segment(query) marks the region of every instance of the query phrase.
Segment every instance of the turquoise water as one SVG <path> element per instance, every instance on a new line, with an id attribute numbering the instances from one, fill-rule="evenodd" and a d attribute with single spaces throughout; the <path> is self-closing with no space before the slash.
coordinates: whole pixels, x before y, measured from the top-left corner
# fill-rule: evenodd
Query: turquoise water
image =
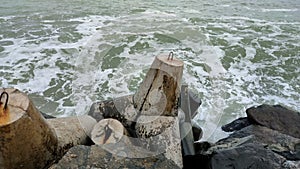
<path id="1" fill-rule="evenodd" d="M 96 101 L 120 96 L 135 92 L 156 55 L 173 51 L 177 57 L 183 60 L 185 64 L 183 83 L 187 83 L 202 99 L 203 103 L 199 109 L 199 113 L 194 120 L 205 129 L 204 139 L 214 140 L 225 135 L 220 131 L 219 126 L 245 114 L 245 110 L 251 106 L 262 104 L 280 104 L 295 110 L 300 110 L 300 7 L 300 1 L 284 0 L 239 1 L 226 0 L 180 1 L 176 0 L 168 1 L 120 1 L 96 0 L 92 1 L 72 0 L 56 0 L 50 1 L 38 0 L 30 0 L 24 1 L 13 0 L 0 2 L 0 87 L 15 87 L 29 94 L 39 109 L 44 112 L 57 116 L 66 116 L 86 113 L 92 103 Z"/>

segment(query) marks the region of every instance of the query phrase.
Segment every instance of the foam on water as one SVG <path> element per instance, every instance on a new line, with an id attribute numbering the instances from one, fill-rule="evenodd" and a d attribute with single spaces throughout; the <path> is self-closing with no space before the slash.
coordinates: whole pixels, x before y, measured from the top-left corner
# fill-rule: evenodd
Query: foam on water
<path id="1" fill-rule="evenodd" d="M 138 15 L 135 17 L 122 17 L 112 19 L 109 25 L 103 25 L 92 37 L 86 45 L 88 47 L 79 55 L 77 68 L 84 71 L 79 73 L 73 83 L 73 89 L 81 89 L 74 92 L 79 104 L 76 109 L 80 113 L 86 112 L 90 106 L 84 107 L 81 105 L 89 105 L 97 100 L 112 98 L 132 93 L 136 90 L 143 77 L 154 58 L 157 54 L 167 52 L 171 50 L 175 52 L 176 56 L 185 61 L 186 67 L 184 70 L 183 82 L 191 86 L 197 93 L 203 97 L 203 108 L 198 118 L 203 121 L 203 128 L 211 130 L 204 133 L 204 139 L 208 139 L 217 128 L 223 114 L 225 106 L 225 102 L 222 94 L 224 86 L 222 76 L 226 71 L 221 62 L 224 53 L 219 47 L 209 46 L 203 42 L 201 38 L 206 37 L 199 30 L 186 19 L 182 19 L 177 15 L 151 10 Z M 112 48 L 123 46 L 126 45 L 118 55 L 113 57 L 125 57 L 120 66 L 106 69 L 102 69 L 103 61 Z M 157 37 L 156 31 L 165 34 L 171 34 L 169 43 L 162 44 Z M 182 35 L 174 33 L 177 27 L 181 29 L 182 21 L 185 25 L 185 29 L 190 29 L 187 33 L 195 34 L 199 36 Z M 132 49 L 138 44 L 144 44 L 149 47 L 140 49 L 132 53 Z M 98 65 L 91 65 L 95 60 L 97 53 L 101 55 L 100 60 Z M 144 21 L 143 27 L 136 30 L 133 28 L 142 21 Z M 166 23 L 159 25 L 152 25 L 154 19 L 159 23 Z M 131 82 L 135 82 L 134 88 L 130 89 Z M 111 34 L 115 35 L 117 39 L 110 39 Z M 127 41 L 129 37 L 134 37 L 133 40 Z M 202 86 L 207 84 L 211 86 L 207 88 Z M 86 58 L 88 52 L 91 58 Z M 106 22 L 99 19 L 98 22 Z M 191 47 L 191 51 L 185 49 Z M 145 20 L 150 21 L 149 25 Z M 127 29 L 128 26 L 133 29 Z M 126 38 L 120 40 L 120 37 Z M 174 20 L 177 22 L 169 22 Z M 86 26 L 78 26 L 84 28 Z"/>
<path id="2" fill-rule="evenodd" d="M 4 72 L 0 78 L 2 87 L 10 87 L 12 86 L 33 95 L 33 99 L 37 95 L 44 96 L 43 100 L 46 102 L 54 104 L 49 104 L 46 106 L 55 106 L 54 109 L 43 109 L 44 102 L 42 106 L 38 104 L 39 108 L 47 113 L 58 114 L 65 116 L 70 114 L 64 111 L 69 109 L 65 105 L 65 100 L 70 94 L 67 90 L 68 86 L 71 82 L 73 72 L 71 64 L 75 61 L 76 51 L 79 49 L 83 42 L 87 42 L 84 37 L 76 42 L 67 43 L 60 41 L 59 28 L 55 28 L 52 24 L 57 24 L 57 21 L 53 20 L 44 20 L 39 27 L 33 28 L 36 30 L 24 30 L 24 34 L 16 35 L 18 37 L 8 37 L 4 34 L 0 40 L 0 44 L 10 42 L 10 45 L 3 46 L 4 50 L 0 54 L 1 62 L 0 64 L 2 73 Z M 5 25 L 14 24 L 16 18 L 20 18 L 23 16 L 17 16 L 15 17 L 5 17 Z M 33 34 L 41 29 L 48 32 L 44 35 Z M 14 29 L 6 31 L 18 32 L 18 28 Z M 42 97 L 38 97 L 35 101 L 39 103 Z M 55 111 L 59 111 L 58 113 L 48 112 L 47 110 Z M 62 92 L 59 94 L 55 93 L 57 92 Z"/>
<path id="3" fill-rule="evenodd" d="M 299 10 L 296 8 L 292 9 L 262 9 L 261 8 L 262 12 L 294 12 Z"/>

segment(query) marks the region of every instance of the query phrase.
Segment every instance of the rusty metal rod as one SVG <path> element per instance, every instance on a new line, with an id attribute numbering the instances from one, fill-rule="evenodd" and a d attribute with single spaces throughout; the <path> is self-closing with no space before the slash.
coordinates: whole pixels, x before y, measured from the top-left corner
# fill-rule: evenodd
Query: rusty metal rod
<path id="1" fill-rule="evenodd" d="M 170 52 L 168 58 L 169 61 L 170 59 L 173 60 L 173 57 L 174 53 L 172 52 Z"/>
<path id="2" fill-rule="evenodd" d="M 4 106 L 4 110 L 8 109 L 7 108 L 7 104 L 8 104 L 9 97 L 8 93 L 4 91 L 4 92 L 1 93 L 0 98 L 0 102 L 3 103 L 1 101 L 4 94 L 6 95 L 6 100 Z"/>

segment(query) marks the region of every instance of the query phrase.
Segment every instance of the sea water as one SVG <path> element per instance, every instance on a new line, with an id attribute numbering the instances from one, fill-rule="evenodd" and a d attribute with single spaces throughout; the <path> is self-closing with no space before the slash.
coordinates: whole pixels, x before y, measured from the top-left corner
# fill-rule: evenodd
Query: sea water
<path id="1" fill-rule="evenodd" d="M 194 120 L 203 128 L 204 132 L 203 140 L 214 141 L 226 135 L 220 129 L 221 125 L 225 124 L 238 117 L 245 116 L 245 110 L 252 106 L 263 104 L 280 104 L 294 110 L 300 111 L 300 0 L 263 0 L 257 1 L 235 0 L 204 0 L 200 1 L 190 0 L 143 1 L 139 0 L 95 0 L 91 1 L 75 0 L 28 0 L 24 1 L 14 0 L 2 0 L 0 4 L 0 87 L 15 87 L 27 93 L 41 111 L 58 117 L 83 114 L 87 113 L 92 103 L 98 101 L 134 93 L 143 79 L 155 56 L 173 51 L 176 57 L 184 61 L 183 83 L 188 84 L 191 90 L 203 101 Z"/>

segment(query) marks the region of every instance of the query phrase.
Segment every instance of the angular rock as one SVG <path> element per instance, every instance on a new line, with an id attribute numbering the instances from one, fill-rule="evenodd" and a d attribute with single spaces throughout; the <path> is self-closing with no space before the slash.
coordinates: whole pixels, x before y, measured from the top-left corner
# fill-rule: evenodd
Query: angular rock
<path id="1" fill-rule="evenodd" d="M 251 122 L 276 130 L 280 131 L 282 133 L 290 135 L 294 137 L 300 138 L 300 113 L 287 109 L 286 108 L 279 105 L 269 106 L 271 105 L 263 105 L 256 107 L 252 107 L 246 110 L 247 116 L 250 121 Z"/>
<path id="2" fill-rule="evenodd" d="M 246 127 L 250 125 L 251 125 L 251 124 L 247 117 L 242 117 L 240 118 L 239 118 L 233 121 L 232 122 L 221 127 L 223 131 L 228 132 L 236 131 Z"/>
<path id="3" fill-rule="evenodd" d="M 232 146 L 233 145 L 240 145 L 244 144 L 257 142 L 265 145 L 265 147 L 283 156 L 288 159 L 293 160 L 297 160 L 298 158 L 298 154 L 300 151 L 300 139 L 284 134 L 281 133 L 275 130 L 269 129 L 269 128 L 257 125 L 251 125 L 238 131 L 232 134 L 228 137 L 217 142 L 215 147 L 211 148 L 212 149 L 225 149 Z"/>
<path id="4" fill-rule="evenodd" d="M 133 95 L 126 95 L 128 96 L 124 96 L 109 100 L 107 100 L 95 103 L 92 105 L 88 114 L 89 115 L 93 117 L 98 121 L 99 121 L 105 118 L 113 118 L 118 120 L 127 128 L 129 128 L 132 124 L 132 120 L 133 122 L 136 118 L 137 113 L 134 108 L 133 105 L 132 99 Z"/>
<path id="5" fill-rule="evenodd" d="M 84 168 L 87 166 L 87 162 L 88 156 L 90 149 L 90 147 L 88 146 L 78 145 L 80 146 L 75 146 L 70 149 L 69 150 L 57 164 L 52 165 L 49 169 L 54 169 L 71 168 Z"/>
<path id="6" fill-rule="evenodd" d="M 285 169 L 299 169 L 300 167 L 300 161 L 287 161 L 283 163 L 282 167 Z"/>
<path id="7" fill-rule="evenodd" d="M 280 155 L 285 157 L 286 159 L 296 161 L 296 160 L 300 160 L 300 151 L 298 150 L 299 151 L 295 150 L 297 151 L 284 151 L 280 152 L 280 151 L 276 153 L 280 154 Z"/>
<path id="8" fill-rule="evenodd" d="M 269 169 L 282 168 L 282 165 L 285 160 L 284 158 L 274 153 L 270 150 L 264 148 L 263 145 L 252 143 L 245 145 L 218 151 L 214 152 L 214 153 L 211 160 L 211 169 L 231 169 L 235 168 L 240 169 Z"/>
<path id="9" fill-rule="evenodd" d="M 179 123 L 177 117 L 165 116 L 140 116 L 137 121 L 136 126 L 136 131 L 142 147 L 154 152 L 160 153 L 164 153 L 167 158 L 173 160 L 178 166 L 182 167 L 182 160 L 181 141 L 179 129 Z"/>
<path id="10" fill-rule="evenodd" d="M 89 168 L 117 169 L 122 168 L 138 169 L 142 168 L 147 169 L 164 169 L 168 168 L 173 169 L 177 169 L 179 168 L 175 163 L 170 160 L 166 159 L 162 154 L 154 156 L 150 156 L 142 158 L 131 158 L 118 156 L 109 152 L 105 150 L 100 146 L 96 145 L 91 146 L 87 146 L 79 145 L 81 146 L 76 146 L 70 149 L 62 159 L 56 164 L 52 165 L 49 169 L 55 169 L 76 168 L 80 168 L 84 169 Z"/>
<path id="11" fill-rule="evenodd" d="M 205 141 L 203 142 L 195 142 L 194 145 L 196 153 L 197 154 L 204 154 L 204 152 L 206 152 L 209 148 L 213 146 L 213 144 L 209 142 Z"/>
<path id="12" fill-rule="evenodd" d="M 187 156 L 183 158 L 184 168 L 193 168 L 191 164 L 201 164 L 201 168 L 207 168 L 212 169 L 219 168 L 223 169 L 232 168 L 256 168 L 269 169 L 278 168 L 295 169 L 299 166 L 297 161 L 291 161 L 287 162 L 286 160 L 299 160 L 298 158 L 300 146 L 300 139 L 287 135 L 260 125 L 251 125 L 233 133 L 228 137 L 218 141 L 217 143 L 213 144 L 206 142 L 199 142 L 195 143 L 196 151 L 196 156 Z M 209 167 L 207 167 L 207 160 L 209 160 Z"/>
<path id="13" fill-rule="evenodd" d="M 133 98 L 132 100 L 133 95 L 126 95 L 128 96 L 124 96 L 109 100 L 101 101 L 102 102 L 97 102 L 92 105 L 88 114 L 89 115 L 93 117 L 98 121 L 99 121 L 106 118 L 111 118 L 116 119 L 121 122 L 126 129 L 132 137 L 137 137 L 133 127 L 135 123 L 137 115 L 137 113 L 133 106 Z"/>

